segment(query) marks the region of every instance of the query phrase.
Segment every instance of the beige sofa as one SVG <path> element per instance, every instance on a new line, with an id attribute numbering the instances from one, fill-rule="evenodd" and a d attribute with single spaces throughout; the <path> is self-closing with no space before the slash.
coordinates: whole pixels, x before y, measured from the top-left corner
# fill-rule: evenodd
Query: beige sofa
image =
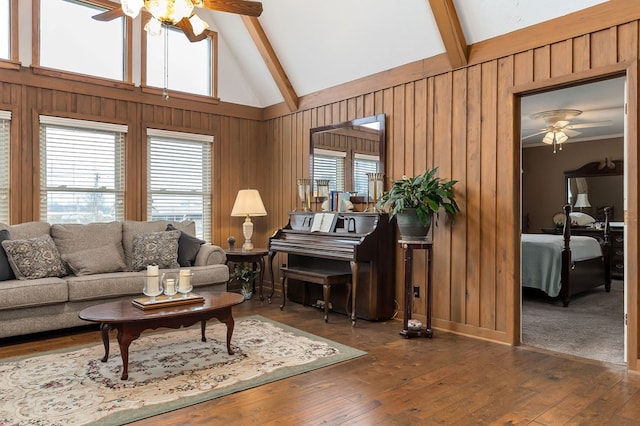
<path id="1" fill-rule="evenodd" d="M 224 291 L 229 277 L 225 251 L 218 247 L 195 239 L 195 223 L 191 221 L 180 222 L 156 221 L 124 221 L 86 224 L 51 224 L 44 222 L 32 222 L 14 225 L 0 224 L 3 254 L 16 278 L 0 281 L 0 338 L 79 326 L 89 324 L 78 318 L 78 313 L 86 307 L 101 303 L 142 297 L 143 277 L 146 273 L 146 262 L 160 265 L 160 273 L 170 270 L 190 269 L 193 274 L 192 280 L 194 291 Z M 177 230 L 166 231 L 170 222 Z M 162 258 L 153 257 L 162 252 Z"/>

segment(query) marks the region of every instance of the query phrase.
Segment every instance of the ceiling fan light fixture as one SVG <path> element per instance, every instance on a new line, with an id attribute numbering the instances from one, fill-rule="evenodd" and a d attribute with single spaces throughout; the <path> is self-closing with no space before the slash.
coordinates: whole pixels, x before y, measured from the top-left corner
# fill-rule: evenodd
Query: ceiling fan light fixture
<path id="1" fill-rule="evenodd" d="M 208 28 L 209 28 L 209 25 L 197 15 L 195 13 L 189 18 L 194 34 L 197 36 L 201 34 Z"/>
<path id="2" fill-rule="evenodd" d="M 124 14 L 132 18 L 136 18 L 141 10 L 144 6 L 144 0 L 121 0 L 121 7 Z"/>
<path id="3" fill-rule="evenodd" d="M 154 18 L 164 24 L 173 25 L 185 18 L 189 17 L 193 14 L 194 6 L 192 0 L 145 0 L 144 3 L 145 7 Z"/>
<path id="4" fill-rule="evenodd" d="M 544 137 L 542 141 L 543 143 L 551 145 L 552 143 L 553 145 L 554 137 L 554 133 L 552 132 L 547 132 Z"/>
<path id="5" fill-rule="evenodd" d="M 158 36 L 162 35 L 162 23 L 154 17 L 151 17 L 147 23 L 145 25 L 144 30 L 150 35 L 154 36 Z"/>
<path id="6" fill-rule="evenodd" d="M 558 131 L 557 133 L 556 131 L 556 143 L 561 144 L 567 141 L 568 140 L 568 136 L 562 131 Z"/>

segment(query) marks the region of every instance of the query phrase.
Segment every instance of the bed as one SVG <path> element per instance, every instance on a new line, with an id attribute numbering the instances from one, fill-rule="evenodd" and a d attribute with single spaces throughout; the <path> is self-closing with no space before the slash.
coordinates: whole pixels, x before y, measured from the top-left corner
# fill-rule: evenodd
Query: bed
<path id="1" fill-rule="evenodd" d="M 609 257 L 609 222 L 606 218 L 601 238 L 595 238 L 587 236 L 571 236 L 571 230 L 569 214 L 572 206 L 567 205 L 564 210 L 566 219 L 562 235 L 540 234 L 522 234 L 521 244 L 522 270 L 521 276 L 522 286 L 539 289 L 551 297 L 560 297 L 565 307 L 569 306 L 570 296 L 604 284 L 606 292 L 610 292 L 611 276 Z"/>

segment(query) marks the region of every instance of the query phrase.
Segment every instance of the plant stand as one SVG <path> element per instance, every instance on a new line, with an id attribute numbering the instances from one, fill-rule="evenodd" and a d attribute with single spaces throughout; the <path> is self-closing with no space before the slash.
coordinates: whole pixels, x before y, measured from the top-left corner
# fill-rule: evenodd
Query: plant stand
<path id="1" fill-rule="evenodd" d="M 432 338 L 433 334 L 431 317 L 432 315 L 432 242 L 423 240 L 414 241 L 410 240 L 399 240 L 398 243 L 402 246 L 404 257 L 404 291 L 405 295 L 404 306 L 403 329 L 400 333 L 404 338 L 419 337 L 425 337 Z M 412 311 L 413 294 L 412 287 L 412 268 L 413 250 L 427 250 L 427 284 L 426 307 L 426 327 L 417 330 L 409 329 L 408 324 L 409 319 L 411 319 Z"/>

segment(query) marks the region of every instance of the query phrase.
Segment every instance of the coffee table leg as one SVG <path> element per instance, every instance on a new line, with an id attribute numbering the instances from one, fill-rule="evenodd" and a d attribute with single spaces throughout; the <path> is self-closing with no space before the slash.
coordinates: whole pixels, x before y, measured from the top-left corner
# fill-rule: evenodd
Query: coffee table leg
<path id="1" fill-rule="evenodd" d="M 205 330 L 206 328 L 206 322 L 207 321 L 203 320 L 201 322 L 201 340 L 202 342 L 206 342 Z"/>
<path id="2" fill-rule="evenodd" d="M 123 370 L 121 380 L 128 380 L 128 363 L 129 347 L 132 341 L 136 339 L 140 336 L 141 330 L 132 330 L 124 324 L 118 329 L 118 334 L 117 336 L 121 354 L 123 366 Z"/>
<path id="3" fill-rule="evenodd" d="M 101 331 L 101 334 L 105 350 L 105 354 L 103 358 L 100 360 L 103 362 L 107 362 L 110 348 L 109 345 L 109 332 L 112 328 L 110 324 L 105 323 L 101 323 L 100 327 Z"/>
<path id="4" fill-rule="evenodd" d="M 232 314 L 231 307 L 217 311 L 212 316 L 217 319 L 221 322 L 226 324 L 227 328 L 226 343 L 229 356 L 234 354 L 234 353 L 231 347 L 231 341 L 234 328 L 234 320 Z"/>

